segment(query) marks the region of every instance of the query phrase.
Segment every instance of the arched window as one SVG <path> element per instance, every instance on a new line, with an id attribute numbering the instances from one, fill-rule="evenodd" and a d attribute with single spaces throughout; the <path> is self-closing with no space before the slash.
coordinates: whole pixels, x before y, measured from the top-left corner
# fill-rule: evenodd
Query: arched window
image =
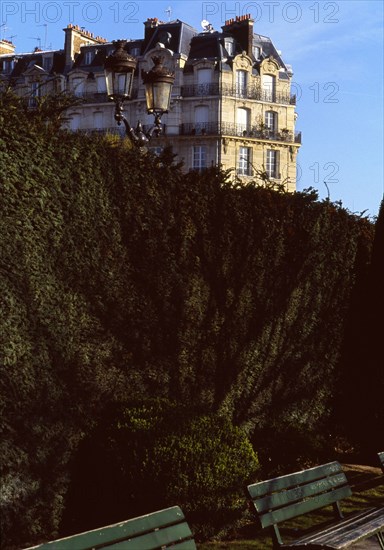
<path id="1" fill-rule="evenodd" d="M 84 87 L 84 79 L 80 77 L 76 77 L 72 79 L 72 89 L 73 93 L 77 96 L 81 96 L 83 95 Z"/>
<path id="2" fill-rule="evenodd" d="M 263 95 L 263 99 L 266 101 L 270 102 L 274 102 L 275 100 L 275 96 L 276 80 L 275 76 L 271 75 L 263 75 L 262 81 Z"/>
<path id="3" fill-rule="evenodd" d="M 249 130 L 250 113 L 249 109 L 241 107 L 239 107 L 236 112 L 236 116 L 237 132 L 238 135 L 242 135 L 246 134 Z"/>
<path id="4" fill-rule="evenodd" d="M 248 74 L 247 71 L 241 70 L 237 70 L 236 73 L 236 96 L 239 97 L 246 97 L 247 87 L 247 78 Z"/>

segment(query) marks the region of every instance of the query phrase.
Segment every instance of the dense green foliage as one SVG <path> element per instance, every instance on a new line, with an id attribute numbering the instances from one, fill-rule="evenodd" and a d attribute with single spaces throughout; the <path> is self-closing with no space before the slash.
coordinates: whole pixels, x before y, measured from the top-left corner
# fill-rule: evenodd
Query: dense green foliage
<path id="1" fill-rule="evenodd" d="M 354 288 L 351 301 L 351 306 L 343 348 L 343 354 L 341 364 L 343 368 L 341 373 L 339 391 L 335 393 L 336 401 L 335 405 L 336 416 L 348 435 L 348 439 L 364 451 L 364 458 L 369 461 L 384 445 L 384 378 L 382 337 L 383 329 L 384 291 L 384 201 L 382 201 L 377 221 L 373 246 L 371 263 L 369 269 Z M 355 406 L 360 402 L 364 406 Z"/>
<path id="2" fill-rule="evenodd" d="M 236 428 L 225 418 L 212 414 L 198 413 L 193 409 L 166 401 L 149 401 L 145 405 L 113 407 L 113 411 L 106 410 L 98 426 L 82 443 L 74 465 L 63 528 L 68 532 L 76 533 L 83 529 L 114 522 L 164 508 L 178 503 L 186 514 L 194 532 L 203 538 L 232 525 L 241 518 L 244 506 L 243 484 L 254 479 L 258 469 L 257 458 L 247 437 L 240 428 Z"/>
<path id="3" fill-rule="evenodd" d="M 231 185 L 219 170 L 183 175 L 168 152 L 160 158 L 139 154 L 100 136 L 75 135 L 58 131 L 58 120 L 44 118 L 44 111 L 29 113 L 7 95 L 0 103 L 0 226 L 1 254 L 0 274 L 2 359 L 1 392 L 3 542 L 8 546 L 53 537 L 60 529 L 65 495 L 70 482 L 69 464 L 81 441 L 98 423 L 107 404 L 123 401 L 138 401 L 155 397 L 189 405 L 198 404 L 208 413 L 218 413 L 244 429 L 261 446 L 256 435 L 271 426 L 298 426 L 305 431 L 325 426 L 333 411 L 335 383 L 339 380 L 341 349 L 352 288 L 366 276 L 373 237 L 372 224 L 327 201 L 319 203 L 314 192 L 284 194 L 252 185 L 241 187 Z"/>

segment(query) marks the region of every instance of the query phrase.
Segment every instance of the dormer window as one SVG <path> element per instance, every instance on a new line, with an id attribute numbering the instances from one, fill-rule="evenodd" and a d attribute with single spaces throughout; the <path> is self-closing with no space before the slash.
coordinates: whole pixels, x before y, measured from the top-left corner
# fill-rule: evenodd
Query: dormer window
<path id="1" fill-rule="evenodd" d="M 84 58 L 84 62 L 86 65 L 90 65 L 92 63 L 93 59 L 93 52 L 91 51 L 86 51 L 85 54 Z"/>
<path id="2" fill-rule="evenodd" d="M 261 56 L 261 47 L 257 45 L 253 45 L 252 51 L 254 56 L 256 60 L 259 60 Z"/>
<path id="3" fill-rule="evenodd" d="M 43 57 L 42 64 L 43 62 L 43 69 L 48 72 L 49 71 L 51 70 L 52 66 L 52 57 L 50 56 L 46 56 L 48 57 Z"/>
<path id="4" fill-rule="evenodd" d="M 4 60 L 3 61 L 3 72 L 7 74 L 11 73 L 14 67 L 14 59 L 6 59 Z"/>
<path id="5" fill-rule="evenodd" d="M 140 47 L 136 46 L 131 49 L 130 53 L 133 57 L 137 57 L 140 56 Z"/>
<path id="6" fill-rule="evenodd" d="M 226 39 L 225 42 L 225 48 L 229 56 L 233 57 L 235 54 L 235 46 L 233 41 L 229 39 Z"/>

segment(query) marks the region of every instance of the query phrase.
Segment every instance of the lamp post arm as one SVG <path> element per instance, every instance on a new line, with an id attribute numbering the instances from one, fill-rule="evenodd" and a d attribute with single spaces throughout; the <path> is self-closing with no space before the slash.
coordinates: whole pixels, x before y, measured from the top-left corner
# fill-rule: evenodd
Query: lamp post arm
<path id="1" fill-rule="evenodd" d="M 163 131 L 163 129 L 161 123 L 161 114 L 157 113 L 155 115 L 154 125 L 145 133 L 150 140 L 154 133 L 157 138 Z"/>
<path id="2" fill-rule="evenodd" d="M 114 100 L 116 105 L 114 117 L 118 124 L 119 125 L 124 124 L 126 131 L 127 135 L 136 146 L 142 147 L 148 144 L 148 142 L 151 140 L 153 133 L 156 137 L 162 133 L 161 118 L 161 113 L 155 113 L 155 117 L 154 124 L 147 132 L 144 131 L 140 120 L 137 124 L 136 129 L 133 128 L 125 117 L 123 113 L 123 101 L 119 97 Z"/>

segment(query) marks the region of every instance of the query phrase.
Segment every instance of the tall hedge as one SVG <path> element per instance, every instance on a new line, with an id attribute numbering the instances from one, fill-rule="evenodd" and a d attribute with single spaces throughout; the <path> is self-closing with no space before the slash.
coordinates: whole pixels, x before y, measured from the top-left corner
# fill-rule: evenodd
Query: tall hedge
<path id="1" fill-rule="evenodd" d="M 252 431 L 278 421 L 313 428 L 329 419 L 351 291 L 357 279 L 367 271 L 373 236 L 372 224 L 327 201 L 317 202 L 315 192 L 284 194 L 251 185 L 241 187 L 228 183 L 226 175 L 215 169 L 201 174 L 183 174 L 168 152 L 160 158 L 135 152 L 111 138 L 66 133 L 59 130 L 59 120 L 52 117 L 52 109 L 29 112 L 13 98 L 3 94 L 0 104 L 0 229 L 1 253 L 0 274 L 2 361 L 1 392 L 3 541 L 8 545 L 54 536 L 59 530 L 69 478 L 68 464 L 79 443 L 97 420 L 105 403 L 159 397 L 189 404 L 197 403 Z"/>

